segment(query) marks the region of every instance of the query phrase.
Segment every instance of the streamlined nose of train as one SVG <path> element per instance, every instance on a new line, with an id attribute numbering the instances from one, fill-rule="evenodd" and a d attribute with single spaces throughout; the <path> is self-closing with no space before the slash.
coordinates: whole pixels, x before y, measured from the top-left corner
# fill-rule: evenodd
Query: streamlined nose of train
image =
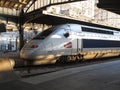
<path id="1" fill-rule="evenodd" d="M 36 51 L 39 47 L 36 41 L 32 40 L 34 41 L 31 41 L 25 45 L 24 46 L 21 50 L 20 53 L 20 58 L 27 59 L 33 59 L 36 52 Z"/>
<path id="2" fill-rule="evenodd" d="M 27 50 L 23 50 L 25 49 L 21 50 L 20 54 L 20 58 L 25 59 L 32 59 L 33 58 L 32 54 L 33 55 L 31 51 Z"/>
<path id="3" fill-rule="evenodd" d="M 21 50 L 20 53 L 20 58 L 25 59 L 28 55 L 27 56 L 25 50 Z"/>

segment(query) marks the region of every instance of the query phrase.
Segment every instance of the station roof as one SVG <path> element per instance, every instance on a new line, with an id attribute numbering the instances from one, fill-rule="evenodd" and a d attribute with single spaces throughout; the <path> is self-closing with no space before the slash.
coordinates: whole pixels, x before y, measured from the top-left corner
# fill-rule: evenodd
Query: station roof
<path id="1" fill-rule="evenodd" d="M 102 25 L 88 22 L 78 20 L 74 18 L 74 19 L 70 17 L 71 18 L 68 17 L 60 16 L 53 14 L 55 15 L 51 14 L 42 12 L 42 13 L 38 15 L 40 15 L 39 17 L 36 13 L 36 16 L 38 16 L 38 18 L 35 18 L 34 17 L 35 17 L 35 15 L 33 15 L 33 17 L 31 15 L 30 17 L 28 16 L 30 15 L 24 16 L 29 18 L 27 19 L 31 20 L 29 21 L 27 22 L 38 23 L 51 25 L 55 26 L 54 25 L 64 24 L 69 23 L 74 23 L 83 25 L 87 25 L 90 26 L 88 25 L 93 26 L 103 28 L 115 30 L 120 31 L 120 29 L 113 27 Z M 30 18 L 32 18 L 34 18 L 34 19 L 32 20 L 29 19 Z"/>
<path id="2" fill-rule="evenodd" d="M 26 7 L 26 5 L 32 0 L 0 0 L 0 7 L 4 7 L 14 9 L 18 9 Z"/>
<path id="3" fill-rule="evenodd" d="M 98 7 L 104 9 L 115 13 L 120 14 L 120 1 L 118 0 L 97 0 L 99 1 L 97 5 Z M 0 7 L 4 7 L 8 8 L 15 9 L 25 8 L 27 4 L 31 1 L 36 1 L 34 0 L 0 0 Z M 82 1 L 80 0 L 75 0 L 78 1 Z"/>
<path id="4" fill-rule="evenodd" d="M 20 8 L 24 9 L 29 3 L 31 4 L 32 4 L 37 0 L 0 0 L 0 7 L 4 7 L 14 9 L 22 9 Z M 46 7 L 52 5 L 64 4 L 67 3 L 71 2 L 84 1 L 82 0 L 60 0 L 62 1 L 57 0 L 59 1 L 56 3 L 52 3 L 48 5 L 44 6 Z M 54 2 L 52 1 L 50 0 L 50 2 Z M 31 2 L 32 3 L 30 3 L 30 2 Z M 43 3 L 44 5 L 44 2 Z M 31 6 L 32 5 L 30 5 L 30 6 Z M 29 8 L 29 7 L 28 6 L 28 8 Z"/>
<path id="5" fill-rule="evenodd" d="M 99 0 L 98 4 L 97 5 L 98 7 L 109 11 L 113 12 L 117 14 L 120 14 L 120 0 Z"/>

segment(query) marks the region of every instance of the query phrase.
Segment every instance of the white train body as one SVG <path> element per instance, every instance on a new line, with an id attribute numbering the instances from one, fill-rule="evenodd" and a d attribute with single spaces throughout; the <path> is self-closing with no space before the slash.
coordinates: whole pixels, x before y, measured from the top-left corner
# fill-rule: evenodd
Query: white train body
<path id="1" fill-rule="evenodd" d="M 20 53 L 20 57 L 26 60 L 32 61 L 32 63 L 37 64 L 43 64 L 56 63 L 57 61 L 61 62 L 65 61 L 73 61 L 86 59 L 99 58 L 113 56 L 115 55 L 116 56 L 120 54 L 120 33 L 119 31 L 101 28 L 89 26 L 82 25 L 76 24 L 63 24 L 65 25 L 60 25 L 49 29 L 44 31 L 38 35 L 26 44 L 23 48 Z"/>

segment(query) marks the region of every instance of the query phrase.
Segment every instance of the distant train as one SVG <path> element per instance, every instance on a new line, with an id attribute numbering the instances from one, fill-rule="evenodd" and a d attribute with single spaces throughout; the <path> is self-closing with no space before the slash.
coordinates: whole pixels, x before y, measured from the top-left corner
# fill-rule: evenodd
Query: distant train
<path id="1" fill-rule="evenodd" d="M 43 31 L 35 37 L 25 45 L 24 46 L 20 53 L 20 57 L 25 60 L 31 62 L 29 63 L 37 65 L 40 64 L 48 64 L 60 62 L 61 63 L 68 62 L 85 60 L 97 58 L 101 58 L 115 56 L 119 56 L 120 54 L 120 31 L 113 29 L 115 30 L 104 28 L 91 26 L 76 24 L 65 24 L 61 25 L 55 26 Z"/>

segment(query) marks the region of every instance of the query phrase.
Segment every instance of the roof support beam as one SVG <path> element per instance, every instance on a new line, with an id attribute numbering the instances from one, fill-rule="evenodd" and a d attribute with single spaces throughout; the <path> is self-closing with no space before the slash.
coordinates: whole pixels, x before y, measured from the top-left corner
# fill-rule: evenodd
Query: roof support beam
<path id="1" fill-rule="evenodd" d="M 120 14 L 120 1 L 118 0 L 99 0 L 99 3 L 97 4 L 98 8 L 101 8 L 115 13 Z"/>
<path id="2" fill-rule="evenodd" d="M 19 2 L 19 0 L 0 0 L 6 2 L 11 2 L 15 3 L 22 4 L 26 5 L 28 3 Z"/>
<path id="3" fill-rule="evenodd" d="M 101 3 L 96 5 L 100 8 L 110 9 L 111 8 L 112 9 L 116 9 L 120 10 L 120 4 L 109 4 L 111 3 L 103 4 Z"/>

